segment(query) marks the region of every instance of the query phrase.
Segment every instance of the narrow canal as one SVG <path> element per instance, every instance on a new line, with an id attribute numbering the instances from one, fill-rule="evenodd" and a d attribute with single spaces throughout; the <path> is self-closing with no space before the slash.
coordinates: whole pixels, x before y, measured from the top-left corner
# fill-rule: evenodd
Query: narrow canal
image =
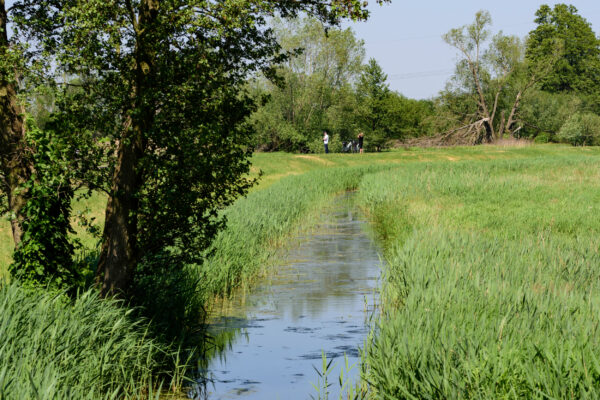
<path id="1" fill-rule="evenodd" d="M 338 197 L 322 215 L 323 222 L 308 235 L 296 238 L 297 244 L 289 251 L 286 264 L 276 267 L 277 274 L 246 297 L 245 301 L 234 306 L 236 312 L 215 317 L 212 328 L 215 334 L 235 333 L 231 342 L 221 354 L 212 358 L 205 373 L 208 378 L 201 398 L 215 399 L 305 400 L 317 394 L 311 384 L 317 383 L 318 376 L 313 366 L 320 370 L 322 350 L 335 365 L 331 378 L 330 398 L 336 398 L 339 390 L 338 377 L 346 353 L 351 364 L 359 362 L 358 347 L 362 346 L 369 330 L 368 321 L 376 301 L 375 292 L 380 271 L 380 260 L 377 248 L 364 230 L 364 222 L 353 203 L 353 193 Z M 357 366 L 350 373 L 355 377 L 359 375 Z"/>

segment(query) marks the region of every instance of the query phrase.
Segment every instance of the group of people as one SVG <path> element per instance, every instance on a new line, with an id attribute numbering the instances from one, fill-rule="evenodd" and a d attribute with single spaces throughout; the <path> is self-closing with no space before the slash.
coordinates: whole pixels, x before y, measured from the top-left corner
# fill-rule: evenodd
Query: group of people
<path id="1" fill-rule="evenodd" d="M 359 153 L 362 154 L 363 152 L 364 133 L 360 132 L 357 137 L 358 139 L 358 145 Z M 328 146 L 329 142 L 329 136 L 326 130 L 323 133 L 323 140 L 325 152 L 327 155 L 329 152 Z"/>

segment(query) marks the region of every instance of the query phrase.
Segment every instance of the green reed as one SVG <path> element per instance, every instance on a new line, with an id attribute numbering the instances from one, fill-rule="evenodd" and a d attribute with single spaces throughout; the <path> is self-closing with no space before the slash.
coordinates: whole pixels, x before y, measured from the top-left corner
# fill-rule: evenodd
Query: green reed
<path id="1" fill-rule="evenodd" d="M 130 318 L 130 312 L 111 300 L 100 301 L 93 291 L 83 293 L 74 301 L 60 293 L 51 293 L 40 290 L 26 290 L 13 283 L 0 288 L 0 399 L 44 399 L 143 399 L 158 398 L 162 384 L 156 378 L 162 366 L 158 361 L 177 356 L 177 352 L 161 346 L 149 337 L 147 322 Z"/>
<path id="2" fill-rule="evenodd" d="M 360 198 L 384 243 L 387 264 L 382 292 L 382 313 L 373 339 L 366 348 L 367 371 L 364 378 L 370 383 L 372 398 L 385 399 L 600 398 L 600 206 L 600 159 L 595 152 L 521 160 L 416 164 L 366 177 L 360 185 Z"/>

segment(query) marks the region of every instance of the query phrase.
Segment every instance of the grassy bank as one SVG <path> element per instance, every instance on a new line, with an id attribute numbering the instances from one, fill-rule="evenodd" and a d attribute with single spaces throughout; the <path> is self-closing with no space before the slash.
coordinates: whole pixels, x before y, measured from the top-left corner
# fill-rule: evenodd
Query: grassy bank
<path id="1" fill-rule="evenodd" d="M 481 160 L 547 157 L 565 157 L 571 154 L 587 153 L 593 150 L 586 148 L 574 148 L 570 146 L 548 145 L 534 145 L 521 147 L 488 146 L 453 148 L 424 148 L 398 149 L 384 153 L 346 154 L 319 154 L 257 153 L 253 156 L 251 174 L 256 177 L 262 172 L 259 182 L 251 191 L 259 191 L 286 177 L 304 174 L 311 171 L 344 167 L 383 165 L 390 166 L 423 162 L 446 161 L 450 163 L 460 160 Z M 83 246 L 79 251 L 84 253 L 96 249 L 98 244 L 98 239 L 87 233 L 85 229 L 79 225 L 77 215 L 82 212 L 88 219 L 93 218 L 98 228 L 102 228 L 107 197 L 101 193 L 94 193 L 91 198 L 75 202 L 73 208 L 73 227 Z M 9 221 L 5 218 L 0 221 L 0 277 L 8 277 L 7 268 L 11 261 L 13 246 L 11 230 Z"/>
<path id="2" fill-rule="evenodd" d="M 374 341 L 368 348 L 366 356 L 374 397 L 383 399 L 418 398 L 600 398 L 600 363 L 597 355 L 600 351 L 600 274 L 597 269 L 600 264 L 600 151 L 594 149 L 583 152 L 569 152 L 525 160 L 465 161 L 407 165 L 402 168 L 366 177 L 360 187 L 360 196 L 386 248 L 387 267 L 382 295 L 383 310 Z"/>
<path id="3" fill-rule="evenodd" d="M 99 399 L 154 398 L 161 386 L 156 374 L 161 368 L 160 360 L 176 357 L 176 352 L 148 338 L 147 325 L 144 321 L 133 322 L 129 316 L 130 312 L 111 301 L 99 301 L 95 292 L 85 292 L 73 302 L 61 294 L 42 291 L 27 291 L 14 284 L 0 286 L 0 335 L 2 342 L 0 349 L 0 399 L 61 399 Z"/>
<path id="4" fill-rule="evenodd" d="M 357 188 L 363 177 L 382 171 L 434 163 L 451 165 L 460 160 L 520 160 L 540 158 L 558 158 L 576 156 L 585 157 L 588 151 L 561 146 L 532 146 L 520 147 L 483 146 L 475 147 L 432 149 L 402 149 L 383 153 L 353 154 L 303 155 L 280 153 L 258 153 L 253 156 L 253 172 L 262 171 L 259 185 L 245 198 L 238 200 L 227 212 L 228 226 L 215 240 L 214 247 L 215 255 L 203 266 L 199 268 L 203 290 L 209 296 L 228 293 L 242 282 L 246 282 L 262 272 L 262 268 L 294 228 L 316 211 L 336 193 Z"/>

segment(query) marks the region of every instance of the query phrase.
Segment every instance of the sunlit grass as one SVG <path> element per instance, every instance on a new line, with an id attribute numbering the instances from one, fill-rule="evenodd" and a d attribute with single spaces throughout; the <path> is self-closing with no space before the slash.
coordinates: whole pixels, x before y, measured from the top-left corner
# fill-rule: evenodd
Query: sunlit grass
<path id="1" fill-rule="evenodd" d="M 257 186 L 252 191 L 261 190 L 284 178 L 295 175 L 301 175 L 309 171 L 333 168 L 370 165 L 402 165 L 407 163 L 422 162 L 445 161 L 449 165 L 460 160 L 483 160 L 545 157 L 564 158 L 576 154 L 597 154 L 597 150 L 590 148 L 576 148 L 560 145 L 533 145 L 522 147 L 492 146 L 442 148 L 423 148 L 397 149 L 381 153 L 349 154 L 319 154 L 257 153 L 253 156 L 251 176 L 257 177 L 260 170 L 262 175 Z M 98 228 L 102 229 L 107 195 L 98 192 L 93 194 L 91 198 L 75 202 L 73 208 L 74 213 L 73 226 L 77 236 L 84 246 L 79 252 L 88 252 L 97 249 L 99 239 L 88 233 L 78 224 L 77 213 L 88 210 L 85 214 L 86 218 L 94 218 Z M 0 223 L 0 277 L 8 275 L 7 268 L 11 261 L 13 246 L 10 224 L 5 218 Z"/>
<path id="2" fill-rule="evenodd" d="M 600 350 L 600 270 L 600 179 L 600 153 L 597 148 L 520 160 L 468 161 L 408 165 L 402 168 L 369 176 L 361 183 L 359 195 L 385 245 L 387 265 L 382 296 L 382 315 L 375 340 L 368 348 L 366 360 L 369 368 L 368 380 L 380 398 L 576 398 L 596 398 L 600 396 L 600 366 L 597 356 Z"/>

